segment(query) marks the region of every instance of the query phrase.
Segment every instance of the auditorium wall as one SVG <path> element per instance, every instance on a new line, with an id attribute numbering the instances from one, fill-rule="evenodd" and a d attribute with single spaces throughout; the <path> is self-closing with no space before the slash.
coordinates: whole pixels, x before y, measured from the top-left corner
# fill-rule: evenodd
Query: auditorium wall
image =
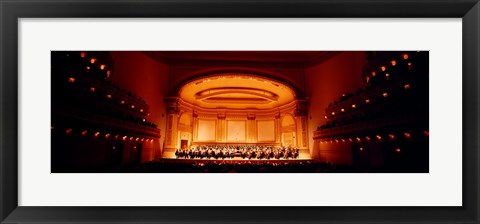
<path id="1" fill-rule="evenodd" d="M 149 161 L 161 157 L 165 135 L 166 111 L 166 107 L 163 101 L 168 92 L 170 66 L 161 62 L 153 60 L 142 52 L 111 51 L 111 55 L 115 64 L 115 72 L 111 79 L 114 82 L 134 93 L 137 97 L 141 97 L 146 101 L 149 106 L 149 113 L 148 120 L 158 125 L 160 132 L 160 139 L 155 139 L 152 146 L 148 146 L 142 149 L 142 161 Z"/>
<path id="2" fill-rule="evenodd" d="M 339 148 L 335 145 L 322 145 L 317 142 L 314 145 L 313 134 L 317 127 L 326 123 L 324 116 L 325 109 L 327 108 L 329 103 L 339 99 L 342 94 L 355 92 L 364 85 L 361 76 L 362 67 L 366 62 L 366 56 L 364 52 L 342 52 L 332 58 L 317 65 L 305 69 L 306 87 L 306 93 L 310 101 L 308 117 L 309 146 L 310 152 L 313 158 L 333 159 L 333 157 L 337 157 L 341 154 L 348 153 L 347 149 Z M 334 155 L 336 151 L 339 155 Z"/>

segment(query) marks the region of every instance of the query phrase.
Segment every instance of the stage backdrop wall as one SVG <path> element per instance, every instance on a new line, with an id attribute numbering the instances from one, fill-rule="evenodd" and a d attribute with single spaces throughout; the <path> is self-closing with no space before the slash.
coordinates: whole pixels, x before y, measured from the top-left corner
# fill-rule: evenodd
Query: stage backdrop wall
<path id="1" fill-rule="evenodd" d="M 215 133 L 216 127 L 216 120 L 212 120 L 200 119 L 198 121 L 198 140 L 201 141 L 215 141 L 216 131 Z"/>

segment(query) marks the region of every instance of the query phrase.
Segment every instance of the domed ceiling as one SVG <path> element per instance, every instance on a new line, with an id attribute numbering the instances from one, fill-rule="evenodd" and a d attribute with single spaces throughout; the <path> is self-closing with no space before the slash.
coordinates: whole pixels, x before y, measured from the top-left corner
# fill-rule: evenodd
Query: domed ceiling
<path id="1" fill-rule="evenodd" d="M 292 101 L 296 98 L 295 93 L 290 87 L 277 81 L 246 74 L 221 74 L 193 80 L 181 87 L 179 93 L 179 97 L 185 101 L 194 105 L 205 108 L 247 109 L 269 109 L 284 105 Z"/>

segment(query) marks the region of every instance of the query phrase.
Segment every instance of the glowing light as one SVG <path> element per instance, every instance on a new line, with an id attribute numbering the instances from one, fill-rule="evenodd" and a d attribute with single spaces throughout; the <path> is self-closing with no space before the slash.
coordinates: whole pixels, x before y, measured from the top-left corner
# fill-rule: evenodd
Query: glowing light
<path id="1" fill-rule="evenodd" d="M 335 112 L 330 113 L 333 115 L 335 115 Z"/>
<path id="2" fill-rule="evenodd" d="M 393 134 L 389 134 L 390 139 L 395 139 L 395 136 Z"/>
<path id="3" fill-rule="evenodd" d="M 345 142 L 345 139 L 341 139 L 342 142 Z"/>
<path id="4" fill-rule="evenodd" d="M 125 137 L 121 137 L 123 138 L 121 139 L 125 141 L 127 137 L 128 136 L 124 136 Z"/>
<path id="5" fill-rule="evenodd" d="M 119 137 L 119 135 L 115 135 L 115 137 L 113 138 L 118 139 Z"/>
<path id="6" fill-rule="evenodd" d="M 93 88 L 92 86 L 90 89 L 91 92 L 94 92 L 95 90 L 94 86 Z"/>
<path id="7" fill-rule="evenodd" d="M 337 139 L 335 139 L 335 142 L 338 143 L 340 141 Z"/>
<path id="8" fill-rule="evenodd" d="M 356 140 L 359 142 L 362 140 L 358 137 L 356 137 Z"/>
<path id="9" fill-rule="evenodd" d="M 376 73 L 375 72 L 371 72 L 372 77 L 375 77 L 376 75 Z"/>
<path id="10" fill-rule="evenodd" d="M 365 100 L 366 103 L 370 103 L 370 100 L 368 99 Z"/>
<path id="11" fill-rule="evenodd" d="M 66 129 L 65 133 L 67 134 L 71 134 L 72 130 L 73 129 L 69 128 L 67 129 Z"/>
<path id="12" fill-rule="evenodd" d="M 370 141 L 372 139 L 368 136 L 365 137 L 367 141 Z"/>
<path id="13" fill-rule="evenodd" d="M 155 139 L 151 139 L 150 142 L 153 142 L 154 140 Z"/>
<path id="14" fill-rule="evenodd" d="M 100 65 L 100 69 L 103 70 L 105 69 L 105 65 L 101 64 L 103 65 Z"/>
<path id="15" fill-rule="evenodd" d="M 405 59 L 405 60 L 409 58 L 408 54 L 403 54 L 403 59 Z"/>
<path id="16" fill-rule="evenodd" d="M 411 62 L 407 62 L 409 63 L 407 64 L 410 70 L 412 67 L 412 63 Z"/>
<path id="17" fill-rule="evenodd" d="M 90 66 L 87 66 L 86 69 L 89 70 L 90 70 Z"/>
<path id="18" fill-rule="evenodd" d="M 125 101 L 121 100 L 123 101 L 120 101 L 121 104 L 125 104 Z"/>
<path id="19" fill-rule="evenodd" d="M 399 152 L 400 154 L 401 150 L 400 148 L 396 148 L 395 150 L 398 154 Z"/>
<path id="20" fill-rule="evenodd" d="M 144 139 L 144 138 L 142 138 L 141 140 L 143 143 Z"/>
<path id="21" fill-rule="evenodd" d="M 350 143 L 351 142 L 354 140 L 351 138 L 348 139 Z"/>
<path id="22" fill-rule="evenodd" d="M 98 60 L 94 58 L 91 58 L 90 62 L 93 64 Z"/>
<path id="23" fill-rule="evenodd" d="M 70 77 L 68 81 L 71 83 L 74 83 L 75 82 L 75 78 L 71 77 Z"/>
<path id="24" fill-rule="evenodd" d="M 342 112 L 346 111 L 342 108 L 341 111 Z"/>
<path id="25" fill-rule="evenodd" d="M 361 147 L 358 149 L 361 151 L 363 151 L 363 148 Z"/>
<path id="26" fill-rule="evenodd" d="M 88 133 L 87 132 L 85 129 L 84 131 L 82 131 L 81 135 L 84 136 Z"/>
<path id="27" fill-rule="evenodd" d="M 108 94 L 107 97 L 109 99 L 113 98 L 112 97 L 112 95 Z"/>
<path id="28" fill-rule="evenodd" d="M 100 132 L 97 132 L 93 135 L 96 137 L 98 137 L 100 134 Z"/>
<path id="29" fill-rule="evenodd" d="M 145 110 L 141 109 L 140 108 L 140 112 L 143 112 Z"/>
<path id="30" fill-rule="evenodd" d="M 386 93 L 383 93 L 383 97 L 388 97 L 388 93 L 384 92 Z"/>
<path id="31" fill-rule="evenodd" d="M 134 109 L 136 107 L 133 105 L 131 105 L 131 108 Z"/>
<path id="32" fill-rule="evenodd" d="M 342 97 L 345 97 L 346 96 L 345 92 L 343 95 L 342 93 Z"/>
<path id="33" fill-rule="evenodd" d="M 325 120 L 326 119 L 329 117 L 325 116 Z"/>
<path id="34" fill-rule="evenodd" d="M 81 52 L 80 55 L 83 59 L 86 55 L 86 53 L 85 52 Z"/>
<path id="35" fill-rule="evenodd" d="M 386 67 L 385 66 L 381 66 L 381 70 L 384 71 L 386 70 Z"/>
<path id="36" fill-rule="evenodd" d="M 379 135 L 376 135 L 377 140 L 381 140 L 383 138 Z"/>
<path id="37" fill-rule="evenodd" d="M 139 140 L 138 136 L 135 140 L 136 141 L 138 141 Z"/>
<path id="38" fill-rule="evenodd" d="M 404 86 L 405 89 L 410 89 L 410 84 L 407 84 L 405 85 Z"/>
<path id="39" fill-rule="evenodd" d="M 110 136 L 110 134 L 108 132 L 105 136 L 105 138 L 109 138 Z"/>
<path id="40" fill-rule="evenodd" d="M 411 136 L 411 134 L 406 132 L 405 131 L 404 135 L 406 138 L 410 138 Z"/>
<path id="41" fill-rule="evenodd" d="M 385 76 L 388 77 L 390 76 L 389 73 L 386 73 Z"/>
<path id="42" fill-rule="evenodd" d="M 350 106 L 353 108 L 356 108 L 356 105 L 354 104 Z"/>
<path id="43" fill-rule="evenodd" d="M 392 66 L 395 66 L 396 65 L 396 61 L 394 60 L 392 60 L 391 63 Z"/>
<path id="44" fill-rule="evenodd" d="M 129 140 L 133 140 L 133 137 L 130 137 Z"/>
<path id="45" fill-rule="evenodd" d="M 109 78 L 111 74 L 111 71 L 109 70 L 105 73 L 107 74 L 107 78 Z"/>

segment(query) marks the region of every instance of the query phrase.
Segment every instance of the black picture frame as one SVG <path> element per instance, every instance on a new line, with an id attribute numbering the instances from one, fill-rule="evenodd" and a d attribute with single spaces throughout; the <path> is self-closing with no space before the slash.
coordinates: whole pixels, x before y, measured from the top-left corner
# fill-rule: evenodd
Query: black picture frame
<path id="1" fill-rule="evenodd" d="M 0 83 L 1 104 L 0 117 L 0 223 L 371 223 L 479 223 L 479 169 L 480 159 L 478 151 L 479 123 L 478 123 L 480 59 L 480 5 L 478 0 L 412 0 L 408 1 L 390 0 L 270 0 L 266 1 L 208 0 L 146 0 L 142 1 L 128 0 L 111 1 L 77 0 L 0 0 L 1 23 L 0 27 L 1 41 L 0 66 L 1 70 Z M 260 18 L 328 17 L 339 18 L 369 17 L 374 18 L 462 18 L 463 62 L 462 66 L 463 104 L 463 206 L 459 207 L 30 207 L 18 206 L 18 103 L 18 77 L 17 73 L 18 57 L 18 18 L 76 18 L 78 17 L 102 18 L 139 17 L 207 17 L 218 18 L 237 17 Z"/>

